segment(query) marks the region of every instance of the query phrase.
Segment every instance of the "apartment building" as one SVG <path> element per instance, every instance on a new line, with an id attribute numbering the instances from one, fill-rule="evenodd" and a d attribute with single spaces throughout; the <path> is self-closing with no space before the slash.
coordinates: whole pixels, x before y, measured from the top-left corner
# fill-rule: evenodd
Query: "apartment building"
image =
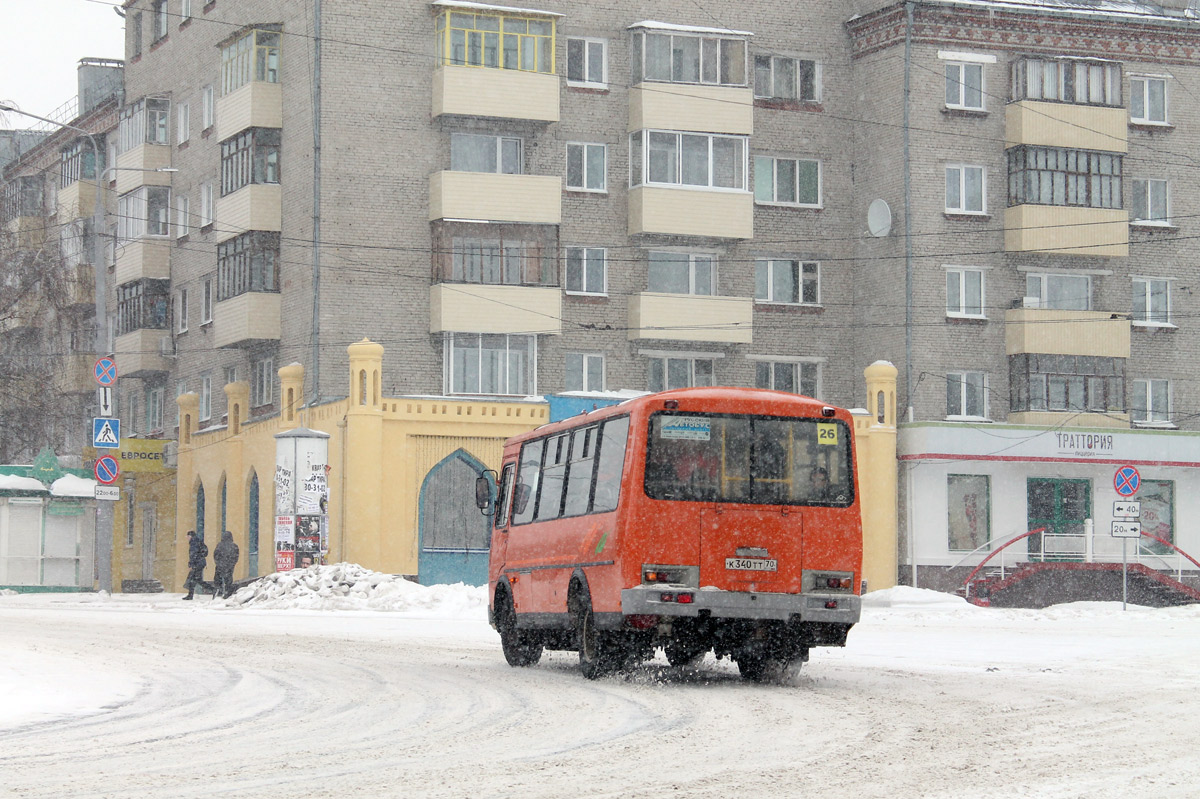
<path id="1" fill-rule="evenodd" d="M 248 422 L 281 412 L 273 375 L 285 364 L 302 363 L 308 403 L 345 396 L 346 344 L 366 337 L 398 353 L 382 365 L 382 394 L 512 398 L 576 390 L 653 389 L 702 384 L 760 385 L 861 406 L 860 374 L 880 358 L 900 367 L 901 443 L 902 563 L 945 571 L 1036 521 L 1071 539 L 1085 518 L 1105 526 L 1114 467 L 1140 463 L 1159 529 L 1180 546 L 1200 548 L 1200 533 L 1182 528 L 1200 455 L 1196 439 L 1189 233 L 1194 204 L 1200 23 L 1189 3 L 928 0 L 787 4 L 546 0 L 527 9 L 452 0 L 411 3 L 360 2 L 321 11 L 316 3 L 128 0 L 126 96 L 116 138 L 116 250 L 109 309 L 124 423 L 140 433 L 174 436 L 176 396 L 197 394 L 199 428 L 228 424 L 224 385 L 249 384 Z M 1061 436 L 1071 429 L 1102 430 L 1103 453 Z"/>

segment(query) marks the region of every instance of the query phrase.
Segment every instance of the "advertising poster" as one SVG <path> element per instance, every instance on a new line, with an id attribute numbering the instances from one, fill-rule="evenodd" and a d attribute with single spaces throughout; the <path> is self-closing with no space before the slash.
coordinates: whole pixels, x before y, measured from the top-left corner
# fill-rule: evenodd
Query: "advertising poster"
<path id="1" fill-rule="evenodd" d="M 295 569 L 295 563 L 294 559 L 295 553 L 292 551 L 279 551 L 277 550 L 275 554 L 276 568 L 277 572 L 289 571 Z"/>
<path id="2" fill-rule="evenodd" d="M 275 534 L 276 572 L 288 571 L 295 568 L 295 517 L 288 515 L 280 515 L 275 517 Z"/>

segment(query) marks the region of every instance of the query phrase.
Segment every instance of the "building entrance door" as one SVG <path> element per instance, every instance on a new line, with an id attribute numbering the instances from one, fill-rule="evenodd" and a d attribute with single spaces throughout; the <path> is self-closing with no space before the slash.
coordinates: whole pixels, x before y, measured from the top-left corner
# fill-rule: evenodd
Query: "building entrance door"
<path id="1" fill-rule="evenodd" d="M 462 583 L 470 585 L 483 585 L 487 583 L 488 550 L 491 517 L 483 515 L 475 504 L 475 480 L 487 470 L 479 461 L 460 448 L 436 465 L 426 476 L 419 495 L 419 533 L 418 578 L 422 585 Z"/>
<path id="2" fill-rule="evenodd" d="M 1028 538 L 1029 560 L 1080 560 L 1085 552 L 1085 520 L 1091 517 L 1091 481 L 1083 479 L 1027 478 L 1027 511 L 1028 529 L 1045 528 L 1045 534 L 1035 534 Z"/>

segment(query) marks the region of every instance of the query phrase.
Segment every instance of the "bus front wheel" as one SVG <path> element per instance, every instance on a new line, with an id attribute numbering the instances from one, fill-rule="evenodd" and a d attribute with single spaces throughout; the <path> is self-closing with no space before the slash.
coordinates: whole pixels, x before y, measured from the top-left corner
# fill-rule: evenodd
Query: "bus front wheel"
<path id="1" fill-rule="evenodd" d="M 503 597 L 497 596 L 496 609 L 496 626 L 500 636 L 503 653 L 509 665 L 515 667 L 525 667 L 538 664 L 543 652 L 543 645 L 531 639 L 530 633 L 523 633 L 516 627 L 515 610 L 511 596 L 506 592 L 501 592 Z"/>

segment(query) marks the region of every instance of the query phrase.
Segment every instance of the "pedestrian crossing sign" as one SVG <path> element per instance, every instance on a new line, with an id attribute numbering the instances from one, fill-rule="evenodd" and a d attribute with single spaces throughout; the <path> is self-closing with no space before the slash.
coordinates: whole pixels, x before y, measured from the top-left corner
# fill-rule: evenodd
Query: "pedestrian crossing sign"
<path id="1" fill-rule="evenodd" d="M 116 449 L 120 447 L 120 420 L 116 418 L 93 418 L 93 448 L 107 448 Z"/>

